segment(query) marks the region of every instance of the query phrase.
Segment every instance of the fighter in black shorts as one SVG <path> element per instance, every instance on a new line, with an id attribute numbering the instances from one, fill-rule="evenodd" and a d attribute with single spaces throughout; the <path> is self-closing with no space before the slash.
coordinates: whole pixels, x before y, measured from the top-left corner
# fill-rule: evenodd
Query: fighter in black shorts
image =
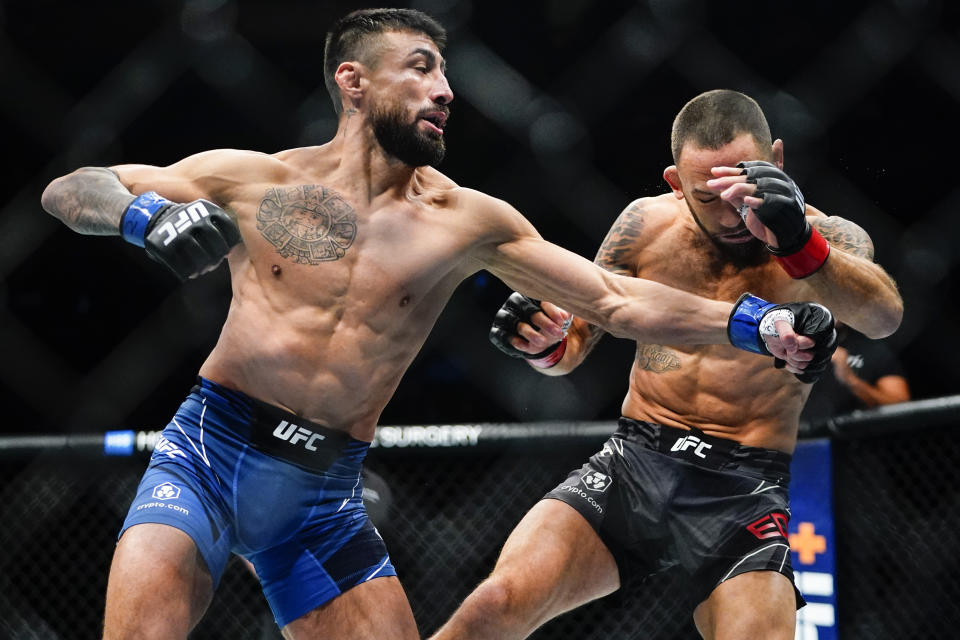
<path id="1" fill-rule="evenodd" d="M 618 430 L 586 464 L 570 473 L 566 480 L 545 496 L 569 504 L 593 526 L 619 564 L 650 574 L 678 566 L 691 578 L 692 588 L 689 592 L 691 607 L 706 599 L 719 584 L 746 572 L 764 570 L 781 573 L 794 583 L 787 532 L 789 516 L 788 494 L 790 455 L 778 451 L 741 445 L 731 440 L 708 436 L 698 429 L 684 430 L 621 417 Z M 801 594 L 796 590 L 797 608 L 805 604 Z"/>
<path id="2" fill-rule="evenodd" d="M 599 452 L 530 510 L 507 540 L 493 572 L 465 601 L 433 640 L 523 638 L 552 617 L 617 590 L 626 572 L 652 572 L 678 565 L 687 574 L 694 620 L 700 633 L 710 640 L 794 639 L 797 609 L 804 601 L 793 585 L 787 536 L 789 460 L 796 443 L 799 415 L 811 385 L 830 363 L 820 354 L 805 367 L 771 367 L 768 361 L 723 345 L 675 345 L 665 338 L 637 343 L 619 429 Z M 894 282 L 874 261 L 871 241 L 861 227 L 808 206 L 795 182 L 783 171 L 783 142 L 772 138 L 764 115 L 755 101 L 735 91 L 717 90 L 695 97 L 675 117 L 672 134 L 673 165 L 663 172 L 671 192 L 634 201 L 620 215 L 604 241 L 594 262 L 617 274 L 654 280 L 686 291 L 733 300 L 744 290 L 768 300 L 809 299 L 827 306 L 837 318 L 872 338 L 887 336 L 899 326 L 903 306 Z M 552 304 L 513 294 L 498 314 L 490 335 L 498 347 L 547 375 L 564 375 L 580 364 L 604 332 L 575 317 Z M 817 346 L 829 352 L 835 344 L 835 332 L 824 324 Z"/>

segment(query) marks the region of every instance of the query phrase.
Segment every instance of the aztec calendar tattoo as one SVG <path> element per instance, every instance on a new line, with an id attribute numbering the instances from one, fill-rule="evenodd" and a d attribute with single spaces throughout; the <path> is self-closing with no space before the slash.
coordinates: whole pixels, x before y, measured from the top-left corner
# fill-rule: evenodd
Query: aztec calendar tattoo
<path id="1" fill-rule="evenodd" d="M 277 251 L 282 257 L 291 259 L 296 263 L 316 265 L 322 262 L 338 260 L 343 257 L 356 238 L 357 226 L 356 212 L 339 194 L 320 185 L 303 185 L 294 187 L 280 187 L 268 189 L 257 211 L 257 228 L 263 237 L 276 247 Z"/>

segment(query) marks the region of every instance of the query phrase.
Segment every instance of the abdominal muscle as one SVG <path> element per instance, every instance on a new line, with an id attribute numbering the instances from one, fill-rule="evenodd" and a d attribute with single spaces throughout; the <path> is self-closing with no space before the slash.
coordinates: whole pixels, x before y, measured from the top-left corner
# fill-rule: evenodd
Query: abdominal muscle
<path id="1" fill-rule="evenodd" d="M 225 386 L 286 410 L 313 422 L 344 432 L 359 440 L 372 441 L 379 416 L 400 382 L 402 376 L 426 338 L 435 319 L 431 308 L 438 305 L 421 304 L 417 310 L 391 310 L 369 305 L 355 296 L 343 296 L 329 305 L 271 303 L 260 291 L 251 295 L 250 286 L 238 292 L 235 279 L 235 295 L 218 342 L 200 369 L 200 375 Z"/>
<path id="2" fill-rule="evenodd" d="M 622 406 L 623 416 L 679 428 L 698 428 L 708 435 L 735 440 L 743 445 L 777 450 L 789 453 L 795 448 L 800 410 L 809 392 L 810 385 L 804 385 L 783 369 L 775 369 L 772 358 L 748 353 L 723 345 L 684 348 L 655 345 L 639 345 L 630 377 L 630 388 Z"/>

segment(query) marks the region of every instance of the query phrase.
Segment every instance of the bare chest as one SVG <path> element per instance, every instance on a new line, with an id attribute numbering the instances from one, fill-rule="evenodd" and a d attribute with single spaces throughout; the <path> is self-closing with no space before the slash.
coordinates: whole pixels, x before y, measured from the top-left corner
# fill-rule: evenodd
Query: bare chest
<path id="1" fill-rule="evenodd" d="M 448 213 L 416 202 L 381 201 L 366 203 L 348 193 L 319 184 L 263 186 L 250 192 L 240 211 L 241 229 L 251 270 L 260 286 L 270 293 L 295 297 L 302 304 L 329 308 L 347 303 L 370 308 L 403 308 L 428 298 L 446 279 L 458 279 L 458 266 L 471 240 L 444 216 Z"/>
<path id="2" fill-rule="evenodd" d="M 794 283 L 772 259 L 762 252 L 757 262 L 749 263 L 739 262 L 723 254 L 706 239 L 691 241 L 688 234 L 671 234 L 639 252 L 636 276 L 649 279 L 711 299 L 734 302 L 741 294 L 747 292 L 772 301 L 783 301 L 793 288 Z"/>

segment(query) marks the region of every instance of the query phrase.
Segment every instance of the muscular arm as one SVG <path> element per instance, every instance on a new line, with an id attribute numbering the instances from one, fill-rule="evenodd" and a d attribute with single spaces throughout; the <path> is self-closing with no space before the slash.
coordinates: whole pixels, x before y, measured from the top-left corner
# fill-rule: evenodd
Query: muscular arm
<path id="1" fill-rule="evenodd" d="M 809 287 L 809 298 L 818 301 L 832 310 L 836 318 L 871 338 L 876 339 L 891 335 L 900 324 L 903 312 L 903 303 L 894 281 L 879 265 L 873 262 L 873 244 L 866 232 L 856 224 L 839 217 L 821 215 L 807 218 L 831 246 L 830 256 L 816 273 L 803 280 L 804 287 Z"/>
<path id="2" fill-rule="evenodd" d="M 110 167 L 84 167 L 51 182 L 44 191 L 41 200 L 43 208 L 78 233 L 97 235 L 119 235 L 120 218 L 135 196 L 151 190 L 174 202 L 189 202 L 203 197 L 221 205 L 229 198 L 231 187 L 243 182 L 244 176 L 269 165 L 269 161 L 261 154 L 228 150 L 216 150 L 193 155 L 167 167 L 129 164 Z"/>
<path id="3" fill-rule="evenodd" d="M 245 169 L 249 173 L 256 162 L 241 161 L 242 153 L 230 151 L 213 151 L 189 157 L 171 166 L 125 165 L 108 168 L 85 167 L 50 182 L 42 196 L 43 207 L 73 230 L 84 234 L 121 235 L 126 241 L 143 248 L 149 257 L 164 265 L 182 280 L 196 277 L 215 268 L 241 239 L 235 217 L 218 203 L 229 197 L 229 185 L 243 183 L 243 175 L 227 179 L 220 176 L 234 176 Z"/>
<path id="4" fill-rule="evenodd" d="M 504 211 L 502 206 L 490 214 L 500 218 L 509 229 L 508 236 L 491 243 L 480 257 L 481 264 L 511 287 L 533 298 L 551 301 L 592 324 L 599 326 L 614 335 L 644 342 L 675 344 L 729 344 L 726 327 L 732 307 L 730 303 L 709 300 L 659 283 L 609 272 L 573 253 L 543 240 L 528 222 L 515 212 Z M 606 244 L 615 255 L 618 244 L 626 241 L 626 231 L 609 235 Z"/>
<path id="5" fill-rule="evenodd" d="M 643 226 L 644 199 L 640 199 L 633 202 L 622 212 L 606 235 L 593 262 L 611 273 L 626 277 L 634 277 L 636 273 L 636 258 L 637 242 Z M 599 326 L 589 323 L 579 317 L 575 317 L 567 334 L 567 345 L 562 359 L 554 366 L 546 369 L 533 367 L 537 371 L 545 375 L 555 376 L 567 374 L 580 365 L 599 342 L 605 333 L 604 329 Z"/>
<path id="6" fill-rule="evenodd" d="M 110 169 L 99 167 L 85 167 L 77 170 L 50 183 L 42 194 L 41 201 L 43 208 L 49 213 L 59 219 L 71 229 L 79 233 L 93 235 L 119 235 L 119 226 L 122 215 L 135 196 L 121 183 L 117 174 Z"/>

